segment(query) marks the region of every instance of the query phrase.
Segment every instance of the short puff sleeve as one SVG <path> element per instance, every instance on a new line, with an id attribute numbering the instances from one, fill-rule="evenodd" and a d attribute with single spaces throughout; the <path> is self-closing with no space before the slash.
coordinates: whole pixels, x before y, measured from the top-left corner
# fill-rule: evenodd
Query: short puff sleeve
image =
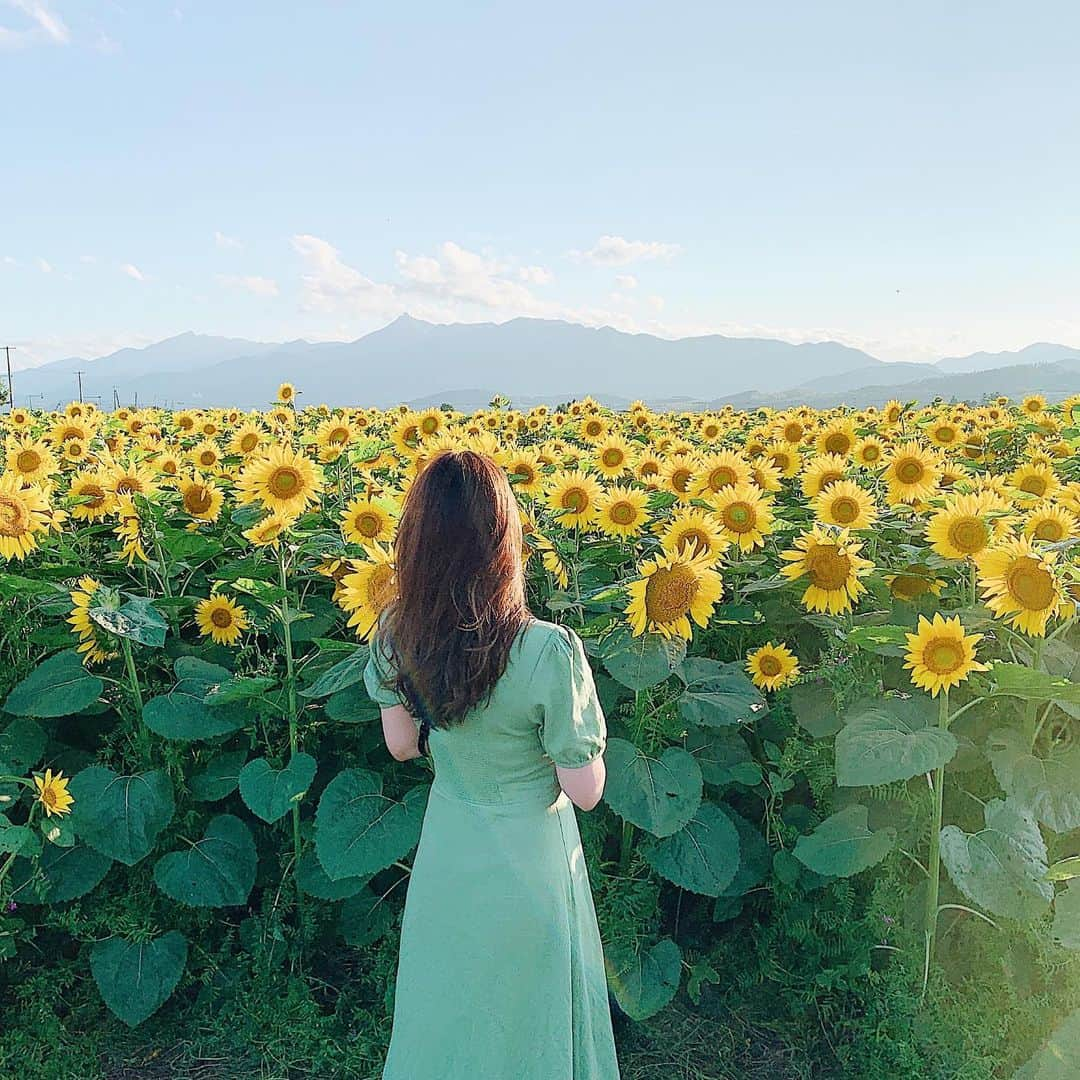
<path id="1" fill-rule="evenodd" d="M 606 721 L 583 644 L 577 633 L 571 627 L 557 626 L 538 661 L 536 678 L 542 709 L 540 736 L 545 752 L 556 765 L 568 768 L 583 767 L 605 751 L 607 736 Z"/>
<path id="2" fill-rule="evenodd" d="M 396 676 L 394 665 L 388 650 L 384 647 L 381 634 L 377 632 L 371 637 L 369 659 L 364 671 L 364 684 L 368 694 L 380 707 L 387 708 L 404 703 L 391 686 L 385 686 L 384 681 L 392 681 Z"/>

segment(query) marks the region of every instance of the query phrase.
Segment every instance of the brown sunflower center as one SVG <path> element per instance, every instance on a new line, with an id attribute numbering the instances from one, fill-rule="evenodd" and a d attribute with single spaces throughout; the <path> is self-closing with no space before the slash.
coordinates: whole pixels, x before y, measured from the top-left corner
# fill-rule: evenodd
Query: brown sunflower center
<path id="1" fill-rule="evenodd" d="M 925 472 L 923 464 L 918 459 L 909 458 L 898 461 L 895 470 L 895 475 L 900 482 L 906 484 L 916 484 L 922 480 Z"/>
<path id="2" fill-rule="evenodd" d="M 786 442 L 795 443 L 800 442 L 804 434 L 804 429 L 802 425 L 797 423 L 788 423 L 783 430 L 783 436 Z"/>
<path id="3" fill-rule="evenodd" d="M 1038 474 L 1033 473 L 1024 477 L 1020 485 L 1020 489 L 1028 493 L 1041 497 L 1046 493 L 1047 485 L 1045 478 Z"/>
<path id="4" fill-rule="evenodd" d="M 850 450 L 851 444 L 850 437 L 844 433 L 840 432 L 829 434 L 824 443 L 826 453 L 845 454 Z"/>
<path id="5" fill-rule="evenodd" d="M 258 446 L 259 440 L 258 436 L 254 433 L 246 433 L 240 440 L 239 446 L 243 453 L 250 453 Z"/>
<path id="6" fill-rule="evenodd" d="M 561 499 L 562 508 L 568 510 L 579 513 L 585 510 L 588 505 L 588 496 L 584 489 L 577 487 L 571 487 L 564 492 Z"/>
<path id="7" fill-rule="evenodd" d="M 831 510 L 834 519 L 837 523 L 845 525 L 852 523 L 858 518 L 860 510 L 858 502 L 850 496 L 839 496 L 832 501 Z"/>
<path id="8" fill-rule="evenodd" d="M 722 513 L 722 518 L 726 528 L 733 532 L 742 533 L 752 531 L 756 523 L 756 516 L 751 504 L 744 502 L 734 502 L 725 507 Z"/>
<path id="9" fill-rule="evenodd" d="M 677 565 L 671 568 L 660 568 L 648 577 L 645 593 L 645 606 L 648 619 L 659 624 L 669 623 L 685 616 L 690 610 L 698 588 L 698 579 L 688 567 Z"/>
<path id="10" fill-rule="evenodd" d="M 924 665 L 933 673 L 939 675 L 945 675 L 953 673 L 961 667 L 964 661 L 964 654 L 960 642 L 953 638 L 942 638 L 931 638 L 924 647 L 922 657 Z"/>
<path id="11" fill-rule="evenodd" d="M 31 448 L 25 448 L 16 456 L 15 465 L 16 471 L 26 474 L 33 473 L 41 467 L 42 459 L 39 452 Z"/>
<path id="12" fill-rule="evenodd" d="M 625 460 L 625 456 L 623 452 L 617 448 L 606 448 L 601 455 L 601 460 L 605 466 L 613 468 L 622 465 Z"/>
<path id="13" fill-rule="evenodd" d="M 1025 609 L 1031 611 L 1041 611 L 1053 605 L 1056 595 L 1055 582 L 1051 573 L 1043 567 L 1039 561 L 1028 557 L 1018 558 L 1006 574 L 1006 584 L 1010 596 Z"/>
<path id="14" fill-rule="evenodd" d="M 1053 542 L 1058 542 L 1065 539 L 1064 531 L 1058 521 L 1052 518 L 1046 518 L 1038 522 L 1035 528 L 1034 533 L 1035 538 L 1039 540 Z"/>
<path id="15" fill-rule="evenodd" d="M 835 544 L 817 544 L 807 553 L 806 562 L 808 575 L 815 586 L 825 591 L 835 591 L 844 587 L 851 572 L 851 558 Z"/>
<path id="16" fill-rule="evenodd" d="M 707 535 L 703 530 L 690 528 L 683 531 L 679 534 L 679 549 L 688 548 L 695 544 L 699 553 L 710 549 L 711 545 Z"/>
<path id="17" fill-rule="evenodd" d="M 380 611 L 393 597 L 396 589 L 393 568 L 387 564 L 379 564 L 371 574 L 368 583 L 367 591 L 369 602 L 374 609 Z"/>
<path id="18" fill-rule="evenodd" d="M 190 513 L 198 515 L 207 513 L 212 507 L 212 493 L 206 485 L 196 485 L 185 492 L 183 499 L 184 508 Z"/>
<path id="19" fill-rule="evenodd" d="M 11 537 L 19 537 L 26 533 L 30 524 L 30 515 L 26 506 L 20 501 L 8 495 L 0 494 L 0 536 Z"/>
<path id="20" fill-rule="evenodd" d="M 758 669 L 763 676 L 772 677 L 779 675 L 782 671 L 782 667 L 777 657 L 768 654 L 758 658 Z"/>
<path id="21" fill-rule="evenodd" d="M 291 466 L 279 466 L 271 475 L 267 483 L 267 488 L 274 497 L 281 499 L 287 499 L 295 496 L 303 488 L 303 478 L 297 469 Z"/>
<path id="22" fill-rule="evenodd" d="M 129 474 L 121 477 L 116 484 L 116 492 L 120 495 L 138 493 L 143 490 L 143 485 L 137 476 Z"/>
<path id="23" fill-rule="evenodd" d="M 228 608 L 219 606 L 214 609 L 211 614 L 210 619 L 213 625 L 220 629 L 227 629 L 233 625 L 233 617 L 231 612 Z"/>
<path id="24" fill-rule="evenodd" d="M 679 468 L 674 471 L 672 475 L 671 482 L 673 489 L 681 493 L 686 492 L 692 475 L 690 470 L 685 468 Z"/>
<path id="25" fill-rule="evenodd" d="M 965 554 L 974 554 L 983 550 L 987 543 L 989 536 L 986 526 L 982 520 L 978 518 L 968 517 L 959 519 L 951 524 L 948 533 L 948 538 L 953 547 Z"/>
<path id="26" fill-rule="evenodd" d="M 952 443 L 956 438 L 956 431 L 954 428 L 945 426 L 937 429 L 936 434 L 937 440 L 944 444 Z"/>
<path id="27" fill-rule="evenodd" d="M 712 491 L 717 492 L 726 487 L 735 485 L 738 479 L 733 469 L 728 466 L 720 466 L 711 471 L 708 475 L 708 485 Z"/>
<path id="28" fill-rule="evenodd" d="M 356 515 L 353 521 L 353 526 L 356 532 L 368 538 L 375 538 L 380 534 L 381 528 L 381 521 L 378 516 L 370 511 L 362 511 Z"/>
<path id="29" fill-rule="evenodd" d="M 612 505 L 609 512 L 610 518 L 615 524 L 622 525 L 631 525 L 637 520 L 637 512 L 635 507 L 629 502 L 621 501 Z"/>
<path id="30" fill-rule="evenodd" d="M 350 433 L 348 429 L 343 427 L 337 427 L 330 432 L 328 436 L 328 442 L 335 445 L 343 445 L 348 442 Z"/>
<path id="31" fill-rule="evenodd" d="M 435 433 L 439 428 L 439 420 L 434 417 L 426 417 L 423 421 L 420 427 L 425 435 L 430 435 Z"/>

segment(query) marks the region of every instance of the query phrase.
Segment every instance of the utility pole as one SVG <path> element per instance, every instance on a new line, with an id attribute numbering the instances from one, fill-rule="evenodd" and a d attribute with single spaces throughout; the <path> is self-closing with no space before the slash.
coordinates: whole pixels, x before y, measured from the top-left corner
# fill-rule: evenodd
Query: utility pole
<path id="1" fill-rule="evenodd" d="M 6 363 L 8 387 L 8 399 L 9 415 L 13 409 L 13 385 L 11 364 L 10 357 L 10 353 L 14 347 L 10 346 L 4 346 L 6 357 Z"/>
<path id="2" fill-rule="evenodd" d="M 118 410 L 120 406 L 117 388 L 114 385 L 113 390 L 113 406 L 114 410 Z"/>
<path id="3" fill-rule="evenodd" d="M 80 404 L 83 402 L 83 396 L 82 377 L 84 372 L 80 370 L 75 372 L 78 382 L 78 391 Z"/>

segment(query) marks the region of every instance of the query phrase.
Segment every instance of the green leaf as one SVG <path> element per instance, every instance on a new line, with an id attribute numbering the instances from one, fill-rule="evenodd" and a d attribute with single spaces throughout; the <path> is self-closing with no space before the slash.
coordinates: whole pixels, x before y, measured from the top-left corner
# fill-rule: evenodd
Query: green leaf
<path id="1" fill-rule="evenodd" d="M 1080 1059 L 1080 1008 L 1073 1012 L 1057 1027 L 1044 1045 L 1013 1075 L 1012 1080 L 1076 1080 L 1076 1064 Z"/>
<path id="2" fill-rule="evenodd" d="M 619 964 L 605 954 L 608 981 L 620 1007 L 632 1020 L 641 1021 L 655 1015 L 672 1001 L 679 987 L 682 962 L 679 947 L 669 938 L 664 938 L 648 950 L 632 954 Z"/>
<path id="3" fill-rule="evenodd" d="M 132 640 L 149 647 L 160 647 L 164 645 L 168 627 L 166 622 L 154 608 L 149 600 L 144 598 L 133 598 L 116 610 L 95 605 L 89 609 L 89 615 L 92 620 L 111 634 Z"/>
<path id="4" fill-rule="evenodd" d="M 88 673 L 79 654 L 74 650 L 68 650 L 47 658 L 11 690 L 3 710 L 14 715 L 48 718 L 69 716 L 80 712 L 100 697 L 104 685 L 100 679 Z"/>
<path id="5" fill-rule="evenodd" d="M 362 947 L 371 944 L 383 937 L 392 927 L 394 920 L 394 909 L 386 899 L 373 891 L 365 885 L 359 893 L 345 900 L 339 918 L 338 930 L 349 946 Z"/>
<path id="6" fill-rule="evenodd" d="M 238 788 L 240 772 L 248 755 L 246 750 L 225 751 L 209 762 L 204 769 L 190 778 L 191 796 L 198 801 L 211 802 L 224 798 Z"/>
<path id="7" fill-rule="evenodd" d="M 380 710 L 372 701 L 363 685 L 357 684 L 334 693 L 326 701 L 324 707 L 327 718 L 338 723 L 349 724 L 369 723 L 380 719 Z"/>
<path id="8" fill-rule="evenodd" d="M 930 772 L 952 760 L 957 750 L 957 740 L 949 731 L 937 726 L 937 706 L 928 695 L 920 694 L 910 698 L 882 697 L 873 702 L 861 701 L 845 714 L 845 726 L 837 735 L 835 744 L 837 782 L 839 786 L 872 786 L 905 780 Z"/>
<path id="9" fill-rule="evenodd" d="M 90 960 L 91 972 L 104 1001 L 111 1011 L 131 1027 L 135 1027 L 159 1009 L 172 994 L 182 975 L 187 961 L 188 946 L 186 938 L 178 931 L 173 930 L 150 942 L 139 943 L 116 937 L 96 942 L 91 949 Z"/>
<path id="10" fill-rule="evenodd" d="M 640 848 L 645 859 L 656 872 L 681 887 L 701 895 L 718 896 L 733 882 L 740 863 L 739 834 L 731 819 L 717 804 L 702 801 L 693 818 L 678 832 L 663 839 L 645 838 Z"/>
<path id="11" fill-rule="evenodd" d="M 159 888 L 172 899 L 192 907 L 211 907 L 236 906 L 245 903 L 254 884 L 257 866 L 256 846 L 247 825 L 234 815 L 222 814 L 211 819 L 202 840 L 190 844 L 188 850 L 168 853 L 157 862 L 154 869 L 154 879 Z"/>
<path id="12" fill-rule="evenodd" d="M 877 626 L 861 626 L 851 629 L 846 636 L 846 640 L 860 649 L 880 655 L 897 657 L 906 655 L 907 649 L 907 636 L 911 629 L 902 626 L 890 625 L 879 625 Z"/>
<path id="13" fill-rule="evenodd" d="M 941 831 L 941 858 L 953 882 L 970 901 L 995 914 L 1022 921 L 1037 919 L 1045 912 L 1053 897 L 1053 886 L 1044 879 L 1048 869 L 1046 848 L 1037 824 L 1029 812 L 1010 800 L 991 800 L 984 809 L 985 827 L 976 834 L 967 834 L 953 824 Z"/>
<path id="14" fill-rule="evenodd" d="M 20 772 L 30 769 L 37 764 L 45 753 L 47 738 L 45 731 L 36 721 L 29 719 L 15 719 L 0 734 L 0 762 L 9 763 Z"/>
<path id="15" fill-rule="evenodd" d="M 1074 856 L 1057 861 L 1049 867 L 1046 877 L 1048 881 L 1067 881 L 1076 878 L 1080 878 L 1080 856 Z"/>
<path id="16" fill-rule="evenodd" d="M 735 876 L 718 896 L 731 898 L 743 896 L 766 880 L 772 867 L 773 852 L 757 827 L 728 805 L 720 803 L 719 807 L 734 825 L 739 838 L 739 863 Z"/>
<path id="17" fill-rule="evenodd" d="M 686 642 L 678 638 L 669 640 L 658 634 L 644 634 L 635 638 L 628 628 L 621 626 L 605 640 L 600 658 L 610 675 L 624 685 L 635 691 L 642 690 L 661 683 L 669 677 L 685 656 Z"/>
<path id="18" fill-rule="evenodd" d="M 177 741 L 193 741 L 231 734 L 247 725 L 253 719 L 249 710 L 241 705 L 219 705 L 212 707 L 205 700 L 210 694 L 231 681 L 232 676 L 226 669 L 186 655 L 176 661 L 174 669 L 179 681 L 171 690 L 148 701 L 143 709 L 143 720 L 151 730 L 165 738 Z"/>
<path id="19" fill-rule="evenodd" d="M 85 895 L 98 886 L 105 877 L 113 863 L 112 859 L 84 843 L 78 843 L 70 847 L 46 845 L 37 864 L 43 873 L 45 881 L 43 894 L 39 900 L 29 885 L 31 864 L 27 864 L 25 877 L 13 890 L 11 898 L 20 903 L 62 903 Z"/>
<path id="20" fill-rule="evenodd" d="M 413 849 L 418 842 L 430 785 L 419 785 L 410 789 L 400 803 L 383 794 L 381 776 L 368 770 L 346 769 L 331 781 L 322 794 L 316 814 L 315 840 L 318 858 L 331 880 L 372 874 L 390 865 Z"/>
<path id="21" fill-rule="evenodd" d="M 1052 932 L 1055 940 L 1061 947 L 1080 952 L 1080 884 L 1073 882 L 1062 892 L 1057 894 L 1054 901 L 1054 918 Z"/>
<path id="22" fill-rule="evenodd" d="M 175 807 L 171 782 L 164 772 L 156 770 L 134 775 L 119 775 L 107 767 L 94 765 L 80 771 L 71 780 L 69 791 L 75 800 L 72 809 L 72 823 L 78 835 L 100 852 L 129 866 L 134 865 L 152 850 L 159 834 L 172 819 Z"/>
<path id="23" fill-rule="evenodd" d="M 704 657 L 689 657 L 683 662 L 680 673 L 687 685 L 678 702 L 681 716 L 687 723 L 712 727 L 733 726 L 749 722 L 767 711 L 765 698 L 749 679 L 741 665 L 735 662 L 724 663 Z"/>
<path id="24" fill-rule="evenodd" d="M 227 681 L 210 689 L 203 700 L 205 704 L 212 707 L 248 702 L 259 698 L 279 684 L 276 678 L 267 676 L 251 677 L 243 677 L 233 676 Z"/>
<path id="25" fill-rule="evenodd" d="M 1043 671 L 1020 664 L 1013 664 L 996 661 L 991 664 L 989 676 L 993 681 L 992 694 L 996 696 L 1012 696 L 1035 702 L 1059 701 L 1075 705 L 1080 703 L 1080 684 L 1062 676 L 1055 676 Z"/>
<path id="26" fill-rule="evenodd" d="M 323 869 L 314 851 L 309 849 L 302 855 L 297 867 L 297 884 L 302 891 L 317 898 L 330 901 L 344 899 L 356 895 L 370 880 L 370 875 L 342 878 L 336 881 L 330 879 Z"/>
<path id="27" fill-rule="evenodd" d="M 698 762 L 705 782 L 717 786 L 724 786 L 734 782 L 753 788 L 762 781 L 761 767 L 754 760 L 745 740 L 736 728 L 703 728 L 691 727 L 687 735 L 686 749 Z"/>
<path id="28" fill-rule="evenodd" d="M 829 685 L 822 680 L 812 680 L 791 686 L 788 692 L 788 698 L 797 723 L 812 736 L 816 739 L 826 738 L 837 733 L 843 725 L 837 710 L 835 693 Z"/>
<path id="29" fill-rule="evenodd" d="M 1080 747 L 1074 746 L 1043 759 L 1031 753 L 1025 737 L 1016 729 L 1000 729 L 991 733 L 987 741 L 987 752 L 996 777 L 1005 794 L 1055 832 L 1067 832 L 1080 826 Z"/>
<path id="30" fill-rule="evenodd" d="M 702 798 L 702 771 L 694 757 L 683 748 L 669 747 L 657 757 L 649 756 L 629 741 L 617 738 L 609 738 L 604 757 L 607 777 L 603 798 L 619 816 L 658 837 L 668 836 L 683 828 L 696 812 Z"/>
<path id="31" fill-rule="evenodd" d="M 294 754 L 286 767 L 280 770 L 274 770 L 265 758 L 257 758 L 247 763 L 240 772 L 239 781 L 240 792 L 244 802 L 253 813 L 267 823 L 274 823 L 290 811 L 293 805 L 301 800 L 315 777 L 317 766 L 316 760 L 309 754 L 299 752 Z"/>
<path id="32" fill-rule="evenodd" d="M 873 831 L 869 829 L 867 807 L 860 805 L 852 805 L 826 819 L 811 833 L 798 838 L 794 851 L 795 857 L 813 872 L 828 877 L 849 877 L 879 863 L 892 850 L 896 837 L 896 830 L 890 827 Z"/>
<path id="33" fill-rule="evenodd" d="M 236 579 L 232 583 L 233 588 L 250 596 L 259 602 L 268 607 L 280 602 L 282 598 L 288 595 L 280 586 L 269 582 L 244 577 Z"/>
<path id="34" fill-rule="evenodd" d="M 312 698 L 326 697 L 362 681 L 369 656 L 369 650 L 364 647 L 353 652 L 330 668 L 319 677 L 313 685 L 300 691 L 301 696 Z"/>
<path id="35" fill-rule="evenodd" d="M 16 855 L 33 845 L 36 837 L 32 829 L 22 825 L 11 825 L 7 823 L 7 819 L 3 817 L 4 826 L 0 828 L 0 854 L 9 855 Z"/>

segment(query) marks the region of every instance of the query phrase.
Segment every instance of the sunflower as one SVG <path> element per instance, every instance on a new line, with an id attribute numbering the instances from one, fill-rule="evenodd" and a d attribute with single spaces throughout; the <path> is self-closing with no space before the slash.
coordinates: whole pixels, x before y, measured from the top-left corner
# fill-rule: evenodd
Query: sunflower
<path id="1" fill-rule="evenodd" d="M 141 463 L 132 461 L 124 462 L 111 458 L 102 465 L 102 473 L 107 489 L 116 496 L 130 496 L 136 494 L 152 499 L 158 494 L 160 489 L 151 470 Z"/>
<path id="2" fill-rule="evenodd" d="M 1052 498 L 1062 484 L 1049 465 L 1042 463 L 1030 462 L 1017 467 L 1009 477 L 1009 482 L 1013 488 L 1024 496 L 1033 496 L 1037 499 Z"/>
<path id="3" fill-rule="evenodd" d="M 74 802 L 73 796 L 69 793 L 68 788 L 69 779 L 63 777 L 61 770 L 53 774 L 51 769 L 47 769 L 44 775 L 34 774 L 33 779 L 37 790 L 36 799 L 42 806 L 47 816 L 62 815 L 69 813 Z"/>
<path id="4" fill-rule="evenodd" d="M 1006 535 L 1010 529 L 1009 502 L 992 491 L 983 491 L 978 493 L 954 495 L 946 501 L 944 508 L 933 514 L 927 525 L 926 536 L 933 551 L 944 558 L 955 560 L 971 558 Z"/>
<path id="5" fill-rule="evenodd" d="M 983 600 L 995 615 L 1004 619 L 1012 626 L 1031 636 L 1044 637 L 1049 620 L 1059 613 L 1066 599 L 1063 585 L 1056 574 L 1057 551 L 1038 551 L 1029 537 L 1005 539 L 975 556 L 979 585 L 983 591 Z"/>
<path id="6" fill-rule="evenodd" d="M 387 544 L 392 541 L 395 527 L 395 519 L 384 506 L 366 497 L 359 497 L 351 501 L 340 518 L 341 533 L 346 541 L 366 547 L 380 543 Z"/>
<path id="7" fill-rule="evenodd" d="M 201 636 L 209 636 L 215 643 L 230 646 L 235 645 L 250 624 L 245 609 L 230 598 L 219 594 L 199 601 L 196 605 L 195 618 Z"/>
<path id="8" fill-rule="evenodd" d="M 801 459 L 798 449 L 787 444 L 782 441 L 775 441 L 764 446 L 761 455 L 767 463 L 780 472 L 783 477 L 790 478 L 796 475 L 800 469 Z"/>
<path id="9" fill-rule="evenodd" d="M 270 547 L 277 548 L 281 536 L 295 521 L 295 517 L 283 514 L 271 513 L 241 533 L 254 547 Z"/>
<path id="10" fill-rule="evenodd" d="M 747 483 L 742 483 L 731 488 L 725 488 L 711 500 L 714 511 L 723 537 L 745 553 L 764 545 L 764 538 L 774 531 L 773 511 L 770 500 L 757 486 Z"/>
<path id="11" fill-rule="evenodd" d="M 751 476 L 751 467 L 748 460 L 740 454 L 730 451 L 717 451 L 706 454 L 701 460 L 693 479 L 693 487 L 695 495 L 705 498 L 718 494 L 725 489 L 750 482 Z"/>
<path id="12" fill-rule="evenodd" d="M 914 563 L 895 573 L 885 575 L 885 581 L 892 597 L 903 602 L 913 603 L 926 595 L 940 596 L 946 584 L 945 580 L 935 577 L 929 566 L 923 563 Z"/>
<path id="13" fill-rule="evenodd" d="M 234 432 L 229 441 L 229 448 L 232 453 L 244 457 L 249 457 L 261 448 L 266 434 L 254 423 L 249 422 L 244 424 Z"/>
<path id="14" fill-rule="evenodd" d="M 7 418 L 9 426 L 17 431 L 25 429 L 31 426 L 33 417 L 31 413 L 28 409 L 15 407 L 11 410 Z"/>
<path id="15" fill-rule="evenodd" d="M 625 609 L 634 636 L 640 636 L 647 632 L 659 634 L 669 639 L 679 637 L 688 640 L 692 637 L 691 619 L 701 627 L 706 627 L 716 603 L 722 595 L 722 578 L 712 566 L 712 556 L 693 547 L 674 555 L 658 555 L 639 566 L 640 577 L 627 585 L 630 599 Z"/>
<path id="16" fill-rule="evenodd" d="M 77 587 L 69 593 L 73 609 L 67 620 L 73 632 L 79 639 L 76 650 L 84 655 L 84 663 L 98 663 L 114 659 L 120 654 L 108 647 L 109 638 L 105 631 L 91 619 L 89 612 L 101 587 L 101 582 L 91 576 L 84 576 L 78 582 Z"/>
<path id="17" fill-rule="evenodd" d="M 178 485 L 184 510 L 192 517 L 199 521 L 214 522 L 219 518 L 225 497 L 220 489 L 210 481 L 203 478 L 199 472 L 195 471 L 191 475 L 181 478 Z"/>
<path id="18" fill-rule="evenodd" d="M 542 462 L 538 453 L 528 449 L 520 449 L 505 453 L 501 457 L 501 464 L 510 477 L 515 490 L 534 496 L 538 495 L 542 492 L 545 478 L 542 472 Z"/>
<path id="19" fill-rule="evenodd" d="M 814 498 L 812 504 L 817 520 L 822 523 L 857 530 L 871 529 L 877 520 L 878 512 L 872 495 L 851 480 L 836 480 Z"/>
<path id="20" fill-rule="evenodd" d="M 634 473 L 638 480 L 651 490 L 656 490 L 663 465 L 662 457 L 648 449 L 643 449 L 636 457 L 633 468 Z"/>
<path id="21" fill-rule="evenodd" d="M 581 439 L 596 446 L 605 440 L 610 432 L 611 426 L 607 419 L 598 415 L 588 415 L 581 420 L 579 431 Z"/>
<path id="22" fill-rule="evenodd" d="M 556 512 L 556 521 L 562 528 L 581 527 L 588 528 L 595 519 L 602 490 L 600 483 L 593 477 L 580 470 L 561 470 L 549 478 L 545 498 L 548 507 Z"/>
<path id="23" fill-rule="evenodd" d="M 1072 512 L 1054 503 L 1046 502 L 1027 511 L 1023 530 L 1025 534 L 1035 540 L 1053 543 L 1057 543 L 1080 536 L 1080 522 Z"/>
<path id="24" fill-rule="evenodd" d="M 397 588 L 394 566 L 390 553 L 377 547 L 369 552 L 372 561 L 354 562 L 355 570 L 342 579 L 340 605 L 350 615 L 348 625 L 354 628 L 360 640 L 366 640 L 376 625 L 379 617 L 385 608 L 396 596 Z"/>
<path id="25" fill-rule="evenodd" d="M 852 420 L 848 418 L 838 418 L 825 425 L 816 437 L 816 449 L 820 455 L 837 455 L 845 459 L 850 456 L 856 443 L 855 426 Z"/>
<path id="26" fill-rule="evenodd" d="M 537 530 L 533 530 L 528 536 L 528 543 L 523 547 L 526 555 L 522 560 L 527 563 L 527 555 L 533 546 L 540 553 L 542 565 L 551 575 L 560 588 L 564 589 L 568 587 L 570 578 L 569 571 L 558 550 L 549 538 Z"/>
<path id="27" fill-rule="evenodd" d="M 397 420 L 390 434 L 391 440 L 401 460 L 411 460 L 417 452 L 421 438 L 418 422 L 418 417 L 416 413 L 408 411 Z"/>
<path id="28" fill-rule="evenodd" d="M 801 489 L 805 498 L 812 499 L 835 483 L 844 478 L 850 463 L 847 458 L 836 454 L 819 454 L 806 463 L 801 481 Z"/>
<path id="29" fill-rule="evenodd" d="M 900 421 L 905 411 L 905 406 L 897 399 L 890 399 L 882 409 L 881 417 L 884 424 L 891 427 L 897 425 Z"/>
<path id="30" fill-rule="evenodd" d="M 107 516 L 111 511 L 115 497 L 107 486 L 105 477 L 98 470 L 83 470 L 73 476 L 67 494 L 72 501 L 71 514 L 76 520 L 97 521 Z"/>
<path id="31" fill-rule="evenodd" d="M 780 574 L 792 580 L 807 575 L 810 582 L 800 600 L 810 610 L 835 614 L 849 611 L 867 589 L 858 578 L 870 570 L 873 564 L 860 556 L 861 542 L 850 540 L 847 529 L 831 530 L 816 524 L 810 532 L 802 534 L 795 542 L 794 548 L 782 552 L 780 557 L 789 563 L 780 569 Z"/>
<path id="32" fill-rule="evenodd" d="M 280 404 L 290 404 L 294 403 L 297 392 L 293 384 L 286 382 L 282 382 L 277 390 L 276 399 Z"/>
<path id="33" fill-rule="evenodd" d="M 114 533 L 121 542 L 121 553 L 128 566 L 132 565 L 136 559 L 145 562 L 149 561 L 143 543 L 143 533 L 138 510 L 131 495 L 122 495 L 117 497 L 112 506 L 112 512 L 117 516 L 117 524 L 114 528 Z"/>
<path id="34" fill-rule="evenodd" d="M 319 460 L 324 463 L 329 463 L 337 460 L 347 447 L 353 436 L 353 430 L 346 419 L 331 417 L 320 424 L 314 433 L 314 441 L 318 449 Z"/>
<path id="35" fill-rule="evenodd" d="M 25 436 L 21 438 L 9 437 L 6 444 L 6 459 L 8 471 L 16 475 L 24 483 L 40 484 L 57 472 L 59 467 L 55 457 L 45 443 Z"/>
<path id="36" fill-rule="evenodd" d="M 629 538 L 640 535 L 644 528 L 648 518 L 647 504 L 648 496 L 645 491 L 622 485 L 614 484 L 601 494 L 597 502 L 597 512 L 595 523 L 598 530 L 608 536 Z"/>
<path id="37" fill-rule="evenodd" d="M 912 440 L 898 446 L 889 457 L 884 474 L 888 489 L 890 503 L 913 503 L 929 498 L 937 489 L 942 471 L 939 460 L 932 452 Z"/>
<path id="38" fill-rule="evenodd" d="M 607 435 L 595 448 L 592 460 L 598 472 L 609 479 L 617 479 L 623 476 L 629 469 L 634 456 L 634 446 L 620 435 Z"/>
<path id="39" fill-rule="evenodd" d="M 776 645 L 771 641 L 746 655 L 746 669 L 756 687 L 771 691 L 779 689 L 794 681 L 799 673 L 798 660 L 785 644 Z"/>
<path id="40" fill-rule="evenodd" d="M 295 517 L 305 510 L 309 504 L 317 502 L 323 487 L 322 470 L 302 454 L 285 445 L 278 444 L 271 447 L 266 454 L 250 461 L 239 476 L 237 486 L 239 498 L 246 503 L 259 502 L 272 512 Z"/>
<path id="41" fill-rule="evenodd" d="M 217 444 L 211 440 L 207 439 L 202 441 L 189 452 L 189 457 L 195 468 L 204 471 L 210 471 L 218 467 L 221 461 L 221 451 Z"/>
<path id="42" fill-rule="evenodd" d="M 721 524 L 714 513 L 695 507 L 679 509 L 667 523 L 661 526 L 660 541 L 662 549 L 669 555 L 692 554 L 695 545 L 698 553 L 707 553 L 713 566 L 718 562 L 723 551 L 732 543 L 723 533 Z"/>
<path id="43" fill-rule="evenodd" d="M 862 439 L 857 443 L 853 452 L 853 459 L 856 464 L 865 468 L 876 468 L 880 466 L 886 455 L 886 449 L 883 440 L 870 436 Z"/>
<path id="44" fill-rule="evenodd" d="M 38 547 L 38 533 L 48 531 L 50 520 L 50 508 L 48 500 L 38 485 L 23 486 L 16 474 L 8 472 L 0 475 L 0 555 L 5 559 L 21 560 Z"/>
<path id="45" fill-rule="evenodd" d="M 663 463 L 659 477 L 661 489 L 674 493 L 680 502 L 689 503 L 694 496 L 694 488 L 698 464 L 694 457 L 687 452 L 672 453 Z"/>
<path id="46" fill-rule="evenodd" d="M 935 698 L 940 691 L 946 691 L 964 681 L 972 671 L 988 671 L 990 666 L 975 659 L 975 648 L 983 634 L 966 635 L 959 617 L 945 618 L 937 612 L 931 621 L 920 615 L 916 633 L 906 633 L 907 646 L 904 667 L 911 669 L 911 681 L 915 686 L 928 691 Z"/>

